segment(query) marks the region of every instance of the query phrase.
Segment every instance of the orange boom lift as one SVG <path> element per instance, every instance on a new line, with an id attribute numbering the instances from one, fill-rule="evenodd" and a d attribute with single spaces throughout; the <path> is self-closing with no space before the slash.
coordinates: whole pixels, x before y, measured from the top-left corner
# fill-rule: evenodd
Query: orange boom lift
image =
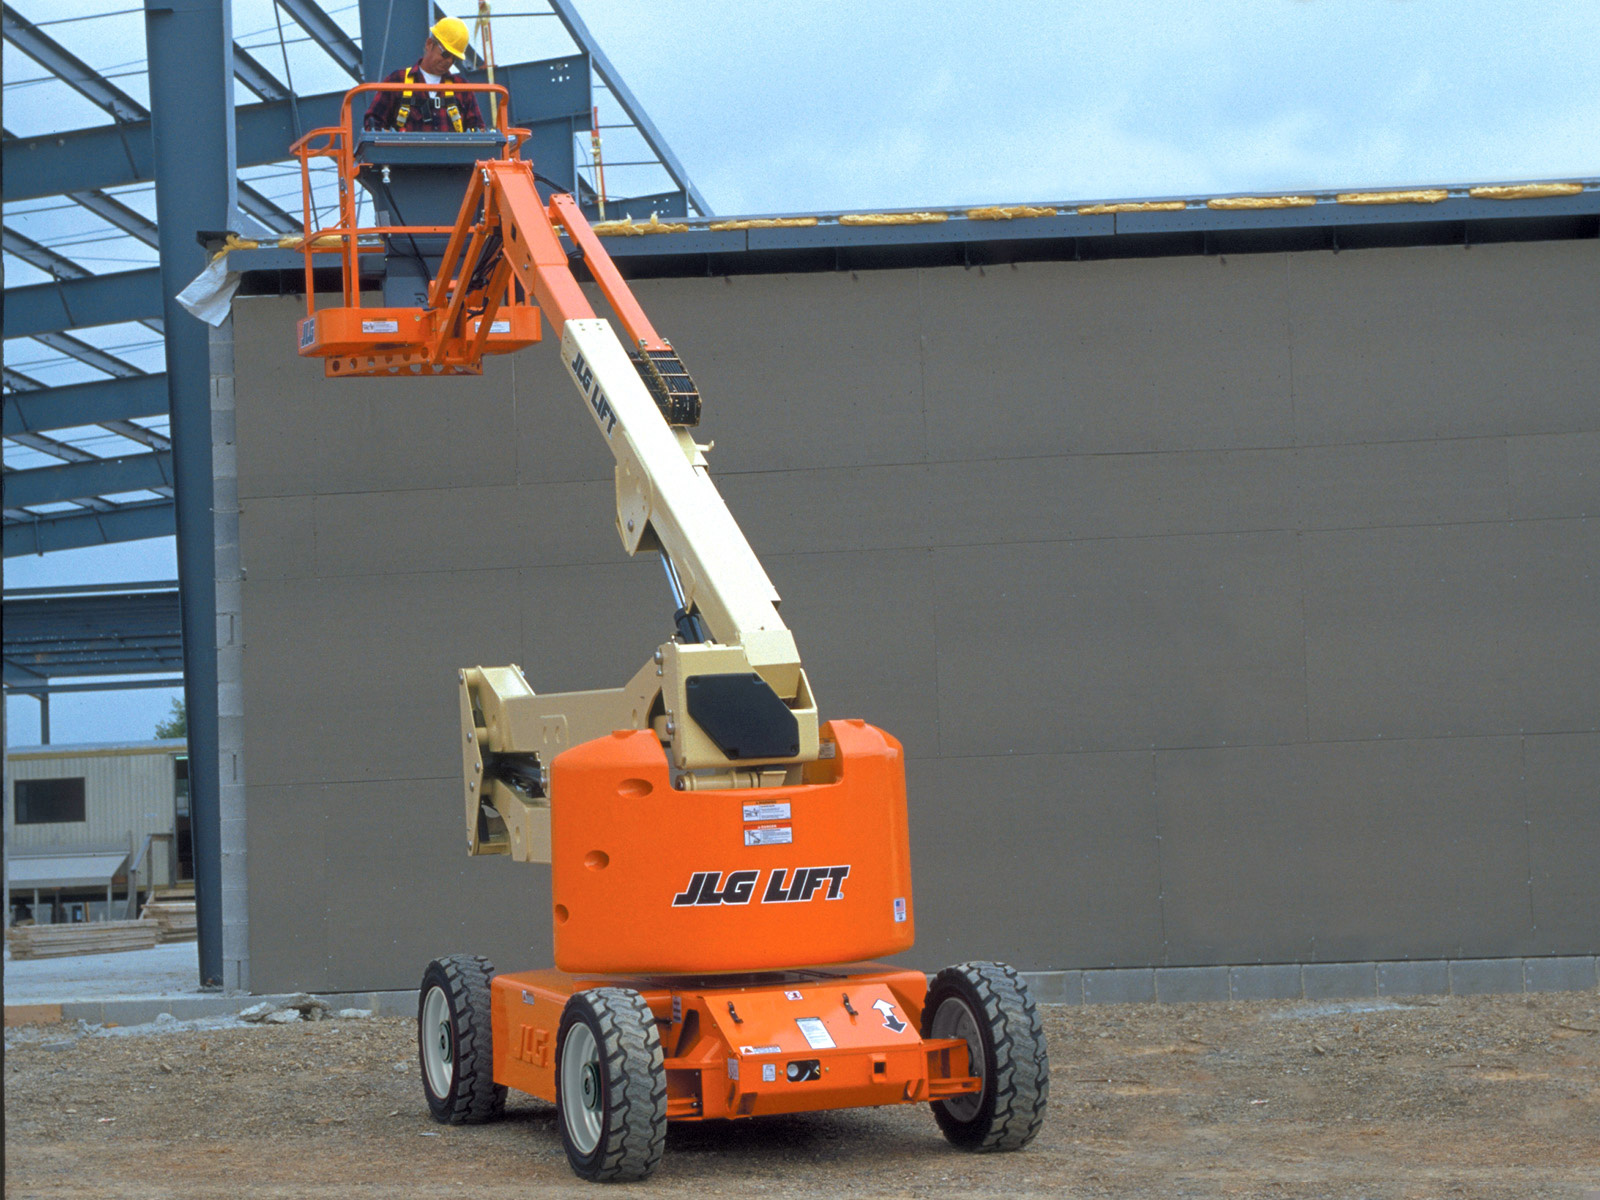
<path id="1" fill-rule="evenodd" d="M 510 1087 L 556 1103 L 568 1161 L 582 1178 L 615 1182 L 646 1177 L 660 1160 L 667 1122 L 929 1101 L 945 1137 L 968 1150 L 1019 1150 L 1037 1134 L 1047 1101 L 1048 1065 L 1038 1012 L 1017 972 L 999 963 L 960 963 L 934 977 L 870 960 L 911 949 L 914 927 L 903 752 L 897 739 L 857 718 L 822 721 L 792 634 L 779 615 L 777 594 L 713 484 L 696 427 L 701 396 L 671 345 L 656 332 L 570 194 L 541 195 L 500 87 L 452 84 L 499 95 L 495 130 L 468 134 L 352 131 L 353 97 L 391 85 L 364 85 L 347 95 L 339 126 L 315 131 L 294 144 L 305 177 L 307 313 L 298 326 L 300 354 L 323 358 L 328 377 L 480 372 L 483 357 L 537 343 L 547 321 L 567 370 L 616 463 L 617 529 L 627 553 L 659 554 L 675 599 L 674 633 L 621 688 L 536 694 L 518 666 L 464 668 L 458 677 L 467 851 L 551 864 L 555 969 L 500 974 L 482 957 L 455 954 L 429 964 L 419 992 L 419 1052 L 425 1096 L 438 1121 L 479 1122 L 499 1116 Z M 322 157 L 334 160 L 341 184 L 337 222 L 313 230 L 309 170 Z M 361 256 L 384 250 L 387 263 L 382 306 L 362 305 Z M 340 304 L 316 308 L 312 271 L 320 256 L 341 265 Z M 621 327 L 595 314 L 573 270 L 581 261 Z M 378 223 L 358 225 L 357 187 L 371 191 Z"/>

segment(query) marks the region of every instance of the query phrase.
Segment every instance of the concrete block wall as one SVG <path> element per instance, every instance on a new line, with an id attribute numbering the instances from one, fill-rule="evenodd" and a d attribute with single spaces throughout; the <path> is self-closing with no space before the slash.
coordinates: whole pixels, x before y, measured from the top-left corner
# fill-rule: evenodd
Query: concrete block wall
<path id="1" fill-rule="evenodd" d="M 780 591 L 826 715 L 863 716 L 895 732 L 908 747 L 920 966 L 991 957 L 1129 1000 L 1175 988 L 1226 994 L 1337 991 L 1351 962 L 1376 994 L 1386 966 L 1594 956 L 1600 920 L 1600 351 L 1600 244 L 1552 243 L 646 280 L 636 290 L 702 385 L 713 473 Z M 539 690 L 608 686 L 626 679 L 668 632 L 669 606 L 657 564 L 623 559 L 613 529 L 611 465 L 548 345 L 489 364 L 482 379 L 330 381 L 293 353 L 294 299 L 241 299 L 235 317 L 251 987 L 345 991 L 411 987 L 430 956 L 476 949 L 508 969 L 548 958 L 547 873 L 461 853 L 454 675 L 460 665 L 520 662 Z"/>

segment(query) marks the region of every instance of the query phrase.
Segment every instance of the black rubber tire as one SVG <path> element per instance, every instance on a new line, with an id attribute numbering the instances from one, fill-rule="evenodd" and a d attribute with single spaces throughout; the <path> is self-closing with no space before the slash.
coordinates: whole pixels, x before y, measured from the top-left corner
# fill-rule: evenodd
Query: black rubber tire
<path id="1" fill-rule="evenodd" d="M 930 1103 L 935 1118 L 946 1139 L 959 1148 L 979 1152 L 1019 1150 L 1031 1142 L 1041 1128 L 1048 1100 L 1050 1066 L 1039 1012 L 1018 972 L 1005 964 L 975 961 L 947 967 L 936 976 L 929 989 L 922 1019 L 922 1036 L 969 1036 L 945 1030 L 935 1035 L 935 1025 L 942 1006 L 961 1004 L 974 1021 L 984 1083 L 976 1105 L 962 1097 Z M 960 1008 L 949 1008 L 944 1024 L 961 1014 Z"/>
<path id="2" fill-rule="evenodd" d="M 641 995 L 629 989 L 606 987 L 576 993 L 567 1001 L 559 1028 L 556 1053 L 557 1110 L 563 1145 L 572 1169 L 581 1178 L 595 1182 L 625 1182 L 646 1179 L 660 1163 L 667 1129 L 667 1091 L 663 1049 L 655 1017 Z M 594 1047 L 593 1078 L 598 1087 L 597 1101 L 589 1106 L 590 1120 L 599 1119 L 595 1144 L 587 1150 L 574 1139 L 573 1124 L 583 1124 L 583 1115 L 568 1105 L 583 1106 L 582 1096 L 568 1096 L 566 1055 L 575 1043 Z M 591 1043 L 573 1033 L 579 1025 L 586 1027 Z"/>
<path id="3" fill-rule="evenodd" d="M 455 955 L 431 962 L 422 977 L 418 1003 L 418 1049 L 423 1087 L 432 1118 L 446 1124 L 476 1124 L 498 1119 L 503 1113 L 507 1088 L 494 1082 L 490 982 L 495 972 L 491 961 L 479 956 Z M 441 1028 L 429 1030 L 426 1016 L 431 992 L 442 992 L 446 1016 Z M 448 1080 L 440 1091 L 430 1078 L 429 1054 L 439 1055 L 443 1061 L 435 1063 L 436 1068 L 448 1064 Z"/>

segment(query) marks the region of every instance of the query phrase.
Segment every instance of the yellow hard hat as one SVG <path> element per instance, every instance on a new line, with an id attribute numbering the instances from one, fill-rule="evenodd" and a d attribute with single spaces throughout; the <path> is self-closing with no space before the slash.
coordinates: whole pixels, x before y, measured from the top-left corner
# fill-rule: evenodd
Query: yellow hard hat
<path id="1" fill-rule="evenodd" d="M 469 42 L 469 33 L 467 25 L 460 19 L 452 17 L 443 17 L 430 30 L 431 36 L 453 57 L 459 60 L 464 58 Z"/>

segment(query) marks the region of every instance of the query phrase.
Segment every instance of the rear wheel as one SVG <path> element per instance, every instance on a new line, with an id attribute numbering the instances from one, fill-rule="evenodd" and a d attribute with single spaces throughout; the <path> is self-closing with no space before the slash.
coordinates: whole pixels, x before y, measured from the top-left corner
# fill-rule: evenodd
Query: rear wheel
<path id="1" fill-rule="evenodd" d="M 1046 1046 L 1038 1010 L 1016 970 L 1003 964 L 980 962 L 951 966 L 938 973 L 929 990 L 921 1024 L 923 1037 L 960 1038 L 967 1043 L 971 1071 L 982 1079 L 981 1091 L 935 1101 L 930 1105 L 941 1131 L 953 1145 L 973 1151 L 1018 1150 L 1033 1140 L 1042 1124 L 1048 1098 L 1049 1069 Z"/>
<path id="2" fill-rule="evenodd" d="M 498 1118 L 503 1112 L 507 1088 L 494 1084 L 490 990 L 494 969 L 488 960 L 477 956 L 457 955 L 430 962 L 419 989 L 418 1032 L 422 1080 L 431 1115 L 439 1122 L 452 1124 L 481 1123 Z"/>
<path id="3" fill-rule="evenodd" d="M 565 1006 L 557 1041 L 557 1104 L 564 1148 L 574 1172 L 587 1181 L 620 1182 L 644 1179 L 657 1167 L 665 1144 L 667 1093 L 663 1051 L 654 1015 L 638 992 L 621 988 L 599 988 L 573 994 Z"/>

